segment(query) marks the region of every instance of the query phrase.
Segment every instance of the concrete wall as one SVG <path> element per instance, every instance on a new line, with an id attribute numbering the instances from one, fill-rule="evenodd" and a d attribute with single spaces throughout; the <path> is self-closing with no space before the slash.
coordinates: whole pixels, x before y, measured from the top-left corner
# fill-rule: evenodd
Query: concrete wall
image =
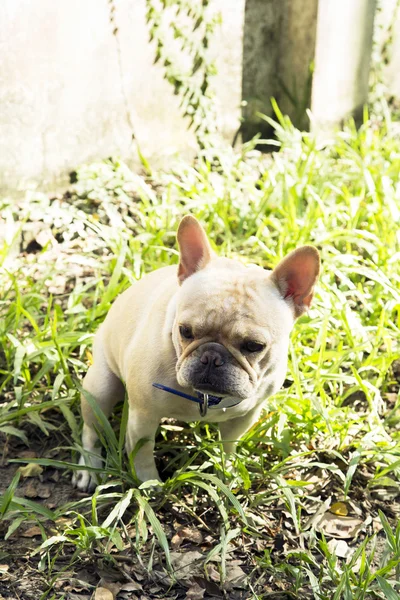
<path id="1" fill-rule="evenodd" d="M 134 133 L 144 155 L 155 163 L 169 162 L 176 157 L 193 155 L 196 149 L 195 140 L 179 111 L 178 102 L 158 65 L 153 65 L 154 47 L 148 41 L 148 28 L 145 22 L 145 0 L 37 0 L 0 0 L 0 190 L 14 191 L 27 186 L 51 184 L 83 162 L 118 154 L 131 163 L 135 158 Z M 219 73 L 215 79 L 217 120 L 227 140 L 232 141 L 240 126 L 244 139 L 262 130 L 263 123 L 257 116 L 257 111 L 272 115 L 270 97 L 275 96 L 283 112 L 288 114 L 297 126 L 308 127 L 305 108 L 311 107 L 319 128 L 329 128 L 349 114 L 356 113 L 367 99 L 368 75 L 376 0 L 213 0 L 212 6 L 222 13 L 222 24 L 209 51 L 215 57 Z M 400 95 L 400 21 L 392 64 L 393 90 Z M 113 5 L 116 10 L 111 24 L 110 9 Z M 246 124 L 241 127 L 242 109 Z"/>
<path id="2" fill-rule="evenodd" d="M 145 20 L 145 0 L 116 0 L 115 24 L 118 28 L 117 36 L 112 35 L 113 26 L 110 22 L 110 3 L 106 0 L 1 0 L 0 5 L 0 189 L 24 188 L 32 182 L 42 185 L 53 181 L 85 161 L 106 157 L 116 153 L 128 159 L 135 157 L 132 135 L 133 130 L 146 157 L 163 162 L 181 154 L 190 155 L 195 152 L 195 140 L 179 112 L 178 98 L 173 95 L 171 87 L 164 79 L 161 67 L 153 64 L 154 48 L 148 41 L 148 30 Z M 222 130 L 228 139 L 232 139 L 239 126 L 242 67 L 242 28 L 244 0 L 234 0 L 228 5 L 225 0 L 218 0 L 218 5 L 223 9 L 224 19 L 212 50 L 216 57 L 220 74 L 216 83 L 219 118 Z"/>
<path id="3" fill-rule="evenodd" d="M 383 71 L 383 82 L 386 87 L 389 96 L 393 96 L 396 100 L 397 108 L 400 104 L 400 5 L 399 0 L 380 0 L 376 16 L 376 29 L 375 34 L 378 50 L 384 53 L 384 60 L 380 66 Z"/>

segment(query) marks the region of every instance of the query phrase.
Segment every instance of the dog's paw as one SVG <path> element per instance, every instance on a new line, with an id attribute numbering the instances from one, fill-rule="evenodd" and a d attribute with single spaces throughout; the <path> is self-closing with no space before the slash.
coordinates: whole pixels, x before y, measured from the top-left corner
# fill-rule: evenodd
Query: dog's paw
<path id="1" fill-rule="evenodd" d="M 157 482 L 161 483 L 161 479 L 159 474 L 155 466 L 148 468 L 150 467 L 145 468 L 140 465 L 135 464 L 136 475 L 139 481 L 145 484 L 146 483 L 151 482 L 148 487 L 159 487 Z"/>
<path id="2" fill-rule="evenodd" d="M 98 484 L 97 474 L 93 473 L 86 469 L 82 469 L 74 472 L 72 479 L 72 483 L 75 487 L 81 491 L 93 492 Z M 90 466 L 96 468 L 101 468 L 103 463 L 101 458 L 91 457 L 90 460 Z M 80 457 L 79 464 L 83 466 L 87 464 L 83 456 Z"/>
<path id="3" fill-rule="evenodd" d="M 75 487 L 81 491 L 93 492 L 96 487 L 97 483 L 87 470 L 79 470 L 73 474 L 72 483 Z"/>

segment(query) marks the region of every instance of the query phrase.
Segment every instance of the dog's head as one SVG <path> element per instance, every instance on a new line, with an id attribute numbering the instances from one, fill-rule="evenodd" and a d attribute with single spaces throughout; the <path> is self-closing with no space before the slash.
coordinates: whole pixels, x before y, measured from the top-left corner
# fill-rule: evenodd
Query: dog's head
<path id="1" fill-rule="evenodd" d="M 313 246 L 304 246 L 287 255 L 271 273 L 256 266 L 245 266 L 234 260 L 215 257 L 203 229 L 194 217 L 186 216 L 180 223 L 177 236 L 180 249 L 178 276 L 181 285 L 177 296 L 176 315 L 173 327 L 172 336 L 178 359 L 176 367 L 178 383 L 182 386 L 217 395 L 245 399 L 263 391 L 263 383 L 270 381 L 269 393 L 275 392 L 282 384 L 286 373 L 289 335 L 296 318 L 308 309 L 312 300 L 314 286 L 318 276 L 320 263 L 318 251 Z"/>

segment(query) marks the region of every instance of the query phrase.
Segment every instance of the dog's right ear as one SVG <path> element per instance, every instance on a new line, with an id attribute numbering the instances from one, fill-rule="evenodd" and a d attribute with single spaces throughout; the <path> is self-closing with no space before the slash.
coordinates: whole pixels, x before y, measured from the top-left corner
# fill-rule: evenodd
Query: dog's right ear
<path id="1" fill-rule="evenodd" d="M 283 298 L 293 307 L 295 317 L 299 317 L 302 314 L 310 307 L 314 293 L 314 287 L 318 278 L 320 269 L 320 259 L 318 251 L 314 246 L 303 246 L 293 251 L 284 258 L 272 272 L 271 277 L 278 288 Z"/>
<path id="2" fill-rule="evenodd" d="M 213 253 L 207 237 L 203 229 L 195 217 L 188 215 L 181 220 L 177 234 L 177 238 L 180 250 L 180 260 L 178 270 L 178 277 L 180 284 L 194 273 L 204 268 L 212 258 Z"/>

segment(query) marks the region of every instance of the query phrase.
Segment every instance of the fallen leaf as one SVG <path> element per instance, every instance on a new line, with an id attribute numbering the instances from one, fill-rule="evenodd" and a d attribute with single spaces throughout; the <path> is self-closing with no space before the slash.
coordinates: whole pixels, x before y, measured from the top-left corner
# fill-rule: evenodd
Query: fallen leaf
<path id="1" fill-rule="evenodd" d="M 113 594 L 109 589 L 102 587 L 98 587 L 95 592 L 94 599 L 95 600 L 115 600 L 115 598 Z"/>
<path id="2" fill-rule="evenodd" d="M 205 589 L 201 587 L 196 583 L 188 589 L 186 595 L 186 600 L 200 600 L 204 599 Z"/>
<path id="3" fill-rule="evenodd" d="M 223 597 L 223 593 L 220 589 L 218 585 L 213 581 L 203 578 L 205 577 L 200 577 L 194 576 L 193 579 L 200 587 L 204 589 L 207 594 L 214 597 Z M 215 570 L 218 576 L 218 582 L 219 580 L 219 573 Z M 209 563 L 206 567 L 212 566 Z"/>
<path id="4" fill-rule="evenodd" d="M 21 458 L 36 458 L 37 456 L 36 452 L 32 450 L 26 450 L 19 453 L 18 452 L 18 457 Z"/>
<path id="5" fill-rule="evenodd" d="M 52 277 L 44 281 L 46 286 L 47 286 L 49 293 L 56 295 L 64 293 L 66 289 L 67 279 L 64 275 L 59 274 Z"/>
<path id="6" fill-rule="evenodd" d="M 225 589 L 229 591 L 235 588 L 247 588 L 247 576 L 243 569 L 239 566 L 238 561 L 233 561 L 227 565 L 226 570 L 226 576 L 224 586 Z"/>
<path id="7" fill-rule="evenodd" d="M 139 583 L 135 582 L 131 582 L 124 584 L 120 589 L 120 591 L 142 591 L 142 587 Z"/>
<path id="8" fill-rule="evenodd" d="M 336 502 L 331 505 L 330 509 L 330 512 L 336 515 L 343 516 L 347 516 L 348 514 L 348 508 L 345 502 Z"/>
<path id="9" fill-rule="evenodd" d="M 71 580 L 73 576 L 73 572 L 71 571 L 64 571 L 63 574 L 62 578 L 59 578 L 53 583 L 54 589 L 58 590 L 66 587 L 66 581 L 70 581 Z"/>
<path id="10" fill-rule="evenodd" d="M 99 580 L 98 588 L 103 588 L 107 590 L 112 594 L 113 598 L 115 598 L 119 592 L 121 588 L 121 583 L 119 583 L 102 578 L 101 578 L 100 582 Z"/>
<path id="11" fill-rule="evenodd" d="M 355 515 L 360 517 L 363 515 L 363 511 L 360 505 L 359 505 L 355 502 L 351 500 L 348 500 L 347 503 L 348 507 L 352 510 L 350 512 Z M 371 509 L 371 505 L 366 499 L 363 504 L 364 510 L 365 510 L 369 512 Z"/>
<path id="12" fill-rule="evenodd" d="M 207 563 L 209 564 L 206 564 L 206 571 L 209 578 L 211 582 L 220 583 L 220 574 L 216 567 L 211 563 Z"/>
<path id="13" fill-rule="evenodd" d="M 331 553 L 335 555 L 340 558 L 345 558 L 350 557 L 354 553 L 354 549 L 350 548 L 345 540 L 341 539 L 337 539 L 333 538 L 328 543 L 328 547 Z"/>
<path id="14" fill-rule="evenodd" d="M 37 491 L 38 489 L 38 495 L 40 498 L 45 499 L 49 498 L 52 494 L 52 490 L 50 485 L 40 483 L 38 486 Z"/>
<path id="15" fill-rule="evenodd" d="M 175 551 L 179 548 L 184 540 L 187 540 L 195 543 L 196 544 L 201 544 L 203 541 L 203 537 L 200 531 L 193 527 L 183 527 L 178 530 L 171 540 L 171 546 Z"/>
<path id="16" fill-rule="evenodd" d="M 181 553 L 177 552 L 171 552 L 171 563 L 174 569 L 174 573 L 175 577 L 179 580 L 184 580 L 189 578 L 194 575 L 199 574 L 199 569 L 200 563 L 204 558 L 203 554 L 197 551 L 190 551 Z"/>
<path id="17" fill-rule="evenodd" d="M 43 472 L 43 468 L 38 464 L 34 463 L 29 463 L 23 467 L 19 467 L 18 471 L 20 471 L 22 476 L 23 477 L 27 478 L 32 477 L 38 477 Z"/>
<path id="18" fill-rule="evenodd" d="M 334 515 L 330 512 L 326 512 L 318 523 L 316 529 L 321 532 L 330 537 L 340 538 L 344 539 L 356 537 L 360 530 L 364 525 L 364 521 L 360 519 L 351 517 Z"/>
<path id="19" fill-rule="evenodd" d="M 74 521 L 72 518 L 60 517 L 56 519 L 55 524 L 61 528 L 65 529 L 71 527 Z"/>
<path id="20" fill-rule="evenodd" d="M 48 244 L 51 242 L 53 245 L 57 245 L 57 241 L 56 240 L 52 234 L 50 229 L 42 229 L 36 236 L 36 242 L 43 248 Z"/>
<path id="21" fill-rule="evenodd" d="M 24 487 L 22 491 L 23 495 L 28 498 L 37 498 L 38 496 L 37 486 L 38 482 L 34 480 L 30 480 Z"/>
<path id="22" fill-rule="evenodd" d="M 303 526 L 303 530 L 305 531 L 316 526 L 316 525 L 320 520 L 322 515 L 325 514 L 326 510 L 328 510 L 331 504 L 331 497 L 328 497 L 318 508 L 311 516 L 306 522 Z"/>
<path id="23" fill-rule="evenodd" d="M 1 564 L 0 567 L 0 573 L 6 573 L 9 569 L 9 565 L 5 564 Z"/>
<path id="24" fill-rule="evenodd" d="M 60 474 L 59 471 L 55 470 L 50 476 L 50 479 L 55 482 L 58 482 L 60 478 Z"/>
<path id="25" fill-rule="evenodd" d="M 372 521 L 372 526 L 374 533 L 377 533 L 383 529 L 382 523 L 380 519 L 378 517 L 374 517 Z"/>
<path id="26" fill-rule="evenodd" d="M 29 538 L 41 535 L 41 529 L 37 526 L 32 526 L 25 531 L 21 533 L 21 536 L 27 538 Z"/>
<path id="27" fill-rule="evenodd" d="M 40 483 L 40 481 L 32 478 L 28 482 L 24 487 L 22 491 L 25 497 L 30 498 L 35 498 L 40 497 L 38 498 L 46 499 L 50 497 L 52 493 L 51 486 L 44 484 Z"/>

